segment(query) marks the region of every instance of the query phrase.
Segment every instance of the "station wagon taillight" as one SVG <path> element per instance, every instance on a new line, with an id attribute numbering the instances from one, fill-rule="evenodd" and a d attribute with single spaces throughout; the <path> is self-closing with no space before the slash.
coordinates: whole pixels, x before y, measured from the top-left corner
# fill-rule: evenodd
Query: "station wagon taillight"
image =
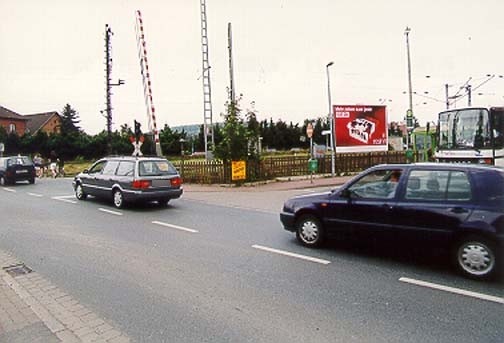
<path id="1" fill-rule="evenodd" d="M 132 188 L 137 189 L 146 189 L 150 187 L 151 185 L 151 181 L 147 180 L 134 180 L 132 183 Z"/>
<path id="2" fill-rule="evenodd" d="M 170 183 L 172 187 L 177 187 L 181 185 L 182 183 L 182 179 L 179 177 L 175 177 L 170 180 Z"/>

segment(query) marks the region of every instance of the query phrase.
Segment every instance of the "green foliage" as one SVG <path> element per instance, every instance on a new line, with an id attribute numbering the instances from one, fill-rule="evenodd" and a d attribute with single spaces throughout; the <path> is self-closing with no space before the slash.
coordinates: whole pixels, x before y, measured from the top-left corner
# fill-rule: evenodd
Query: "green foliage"
<path id="1" fill-rule="evenodd" d="M 248 132 L 243 119 L 240 114 L 241 110 L 238 106 L 238 102 L 236 101 L 226 102 L 227 113 L 223 114 L 224 120 L 224 126 L 222 130 L 222 141 L 217 144 L 214 150 L 214 154 L 216 158 L 226 162 L 242 160 L 246 160 L 248 156 Z"/>
<path id="2" fill-rule="evenodd" d="M 60 130 L 62 135 L 68 135 L 78 133 L 80 133 L 81 130 L 78 124 L 80 121 L 77 111 L 72 108 L 70 104 L 66 104 L 61 114 L 61 121 Z"/>

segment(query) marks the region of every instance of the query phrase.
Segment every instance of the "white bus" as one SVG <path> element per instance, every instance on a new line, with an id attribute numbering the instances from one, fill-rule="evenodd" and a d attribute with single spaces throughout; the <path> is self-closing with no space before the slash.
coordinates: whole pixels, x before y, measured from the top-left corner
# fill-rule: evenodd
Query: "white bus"
<path id="1" fill-rule="evenodd" d="M 440 113 L 438 120 L 438 145 L 435 157 L 438 162 L 474 163 L 494 165 L 504 167 L 504 107 L 480 108 L 473 107 L 449 110 Z"/>

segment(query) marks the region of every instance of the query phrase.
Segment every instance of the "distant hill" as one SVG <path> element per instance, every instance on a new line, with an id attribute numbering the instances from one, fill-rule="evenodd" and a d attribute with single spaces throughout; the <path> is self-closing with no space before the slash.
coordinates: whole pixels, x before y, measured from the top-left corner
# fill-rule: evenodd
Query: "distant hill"
<path id="1" fill-rule="evenodd" d="M 171 130 L 177 132 L 186 132 L 187 136 L 189 137 L 194 136 L 198 136 L 198 135 L 200 131 L 201 124 L 194 124 L 192 125 L 183 125 L 171 127 Z"/>
<path id="2" fill-rule="evenodd" d="M 194 124 L 192 125 L 182 125 L 178 126 L 170 127 L 172 131 L 180 132 L 185 131 L 187 135 L 187 137 L 198 136 L 200 132 L 200 127 L 204 124 Z M 218 124 L 221 128 L 222 127 L 222 123 L 213 123 L 214 126 Z"/>

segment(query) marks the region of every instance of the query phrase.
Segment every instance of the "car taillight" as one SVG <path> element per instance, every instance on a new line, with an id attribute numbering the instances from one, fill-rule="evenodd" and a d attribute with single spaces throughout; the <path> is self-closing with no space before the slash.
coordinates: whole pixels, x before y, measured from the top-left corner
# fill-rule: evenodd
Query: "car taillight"
<path id="1" fill-rule="evenodd" d="M 182 183 L 182 179 L 179 177 L 175 177 L 170 180 L 170 183 L 172 187 L 177 187 L 181 185 Z"/>
<path id="2" fill-rule="evenodd" d="M 134 180 L 132 183 L 132 188 L 137 189 L 146 189 L 150 187 L 151 185 L 151 181 L 147 180 Z"/>

